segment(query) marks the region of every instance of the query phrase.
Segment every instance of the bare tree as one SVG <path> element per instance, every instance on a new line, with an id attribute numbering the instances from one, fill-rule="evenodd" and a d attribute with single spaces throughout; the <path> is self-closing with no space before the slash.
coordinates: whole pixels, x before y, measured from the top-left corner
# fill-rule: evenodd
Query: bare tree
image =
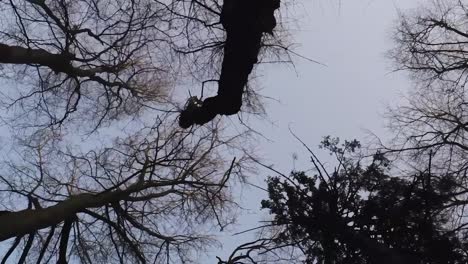
<path id="1" fill-rule="evenodd" d="M 236 18 L 239 8 L 227 15 L 223 27 L 221 20 L 223 3 L 217 0 L 196 0 L 173 1 L 139 0 L 99 1 L 94 0 L 72 1 L 18 1 L 0 2 L 0 12 L 3 26 L 0 30 L 0 62 L 11 66 L 3 65 L 3 76 L 9 78 L 19 85 L 16 93 L 4 92 L 11 100 L 5 101 L 8 107 L 18 106 L 21 110 L 14 117 L 18 118 L 21 113 L 22 125 L 30 125 L 31 121 L 40 126 L 60 125 L 66 120 L 85 119 L 97 127 L 103 122 L 141 112 L 144 106 L 150 106 L 165 110 L 174 110 L 167 96 L 174 84 L 197 83 L 197 92 L 211 82 L 217 83 L 221 72 L 223 48 L 226 42 L 225 29 L 228 22 L 231 28 L 243 21 Z M 259 46 L 266 41 L 272 49 L 278 38 L 266 37 L 261 43 L 257 37 L 251 45 L 242 46 L 235 55 L 251 56 L 249 64 L 242 67 L 235 61 L 224 63 L 230 65 L 224 74 L 236 67 L 252 68 L 257 60 Z M 252 9 L 253 18 L 264 11 L 259 6 L 267 5 L 267 1 L 259 0 L 257 5 L 251 6 L 246 2 L 241 7 L 247 10 Z M 228 77 L 242 79 L 239 90 L 243 90 L 247 80 L 248 71 L 241 76 Z M 273 11 L 280 5 L 278 0 L 266 17 L 274 22 Z M 257 34 L 260 38 L 263 31 L 271 31 L 275 25 L 266 25 Z M 247 22 L 247 26 L 267 23 L 263 20 Z M 235 47 L 243 42 L 236 38 L 229 48 Z M 257 51 L 248 53 L 253 47 Z"/>
<path id="2" fill-rule="evenodd" d="M 246 136 L 242 133 L 229 137 L 218 121 L 204 127 L 181 131 L 175 121 L 180 110 L 174 98 L 180 97 L 180 90 L 195 82 L 197 91 L 207 94 L 205 84 L 218 83 L 223 67 L 223 49 L 226 45 L 226 26 L 221 23 L 224 2 L 216 0 L 82 0 L 78 1 L 13 0 L 0 2 L 0 75 L 2 82 L 0 102 L 3 109 L 3 118 L 11 133 L 3 146 L 5 151 L 12 150 L 1 160 L 0 185 L 0 239 L 7 249 L 0 263 L 15 260 L 21 263 L 66 263 L 72 260 L 84 263 L 184 263 L 192 261 L 208 246 L 214 242 L 209 233 L 216 228 L 223 228 L 234 220 L 231 208 L 236 205 L 231 196 L 228 181 L 233 175 L 243 176 L 248 163 L 237 140 Z M 254 60 L 250 54 L 247 74 L 243 74 L 240 89 L 242 93 L 257 58 L 261 59 L 260 45 L 281 48 L 275 35 L 263 36 L 264 32 L 274 29 L 270 22 L 256 36 Z M 269 19 L 278 5 L 277 0 L 269 10 Z M 229 148 L 231 155 L 222 154 Z"/>
<path id="3" fill-rule="evenodd" d="M 395 138 L 383 148 L 385 152 L 397 154 L 405 163 L 402 167 L 408 170 L 420 170 L 430 164 L 430 172 L 437 176 L 433 180 L 440 181 L 447 186 L 456 186 L 455 189 L 446 194 L 450 201 L 444 208 L 453 218 L 449 225 L 451 229 L 461 233 L 466 232 L 467 225 L 465 207 L 468 202 L 468 187 L 467 183 L 468 161 L 468 119 L 467 110 L 468 100 L 466 91 L 468 63 L 467 50 L 468 52 L 467 17 L 468 5 L 467 1 L 450 0 L 446 1 L 438 0 L 433 0 L 420 5 L 418 9 L 410 12 L 402 13 L 394 33 L 395 47 L 389 54 L 395 63 L 397 69 L 410 73 L 414 86 L 405 100 L 389 111 L 389 126 L 395 134 Z"/>
<path id="4" fill-rule="evenodd" d="M 462 173 L 467 170 L 466 155 L 468 149 L 467 134 L 468 129 L 467 108 L 467 95 L 465 88 L 467 77 L 468 64 L 467 51 L 468 47 L 467 25 L 468 20 L 465 14 L 468 9 L 468 4 L 463 1 L 442 1 L 434 0 L 421 6 L 418 11 L 402 14 L 394 35 L 396 46 L 390 53 L 398 69 L 408 71 L 413 79 L 415 87 L 403 103 L 389 112 L 391 128 L 397 133 L 392 150 L 407 150 L 406 153 L 413 153 L 413 158 L 420 157 L 426 160 L 432 158 L 433 169 L 441 168 L 448 172 Z"/>
<path id="5" fill-rule="evenodd" d="M 0 62 L 8 65 L 3 65 L 3 75 L 17 83 L 18 90 L 3 92 L 10 100 L 6 102 L 9 107 L 18 106 L 22 111 L 15 113 L 22 114 L 27 113 L 27 118 L 21 117 L 22 124 L 43 126 L 60 125 L 74 113 L 97 127 L 104 121 L 140 111 L 144 104 L 161 101 L 169 84 L 170 66 L 175 66 L 170 58 L 172 42 L 168 42 L 174 28 L 166 26 L 171 19 L 171 8 L 155 1 L 9 1 L 1 3 L 2 25 L 0 36 L 2 42 L 0 51 L 2 55 Z"/>
<path id="6" fill-rule="evenodd" d="M 208 234 L 213 230 L 212 221 L 221 228 L 233 221 L 229 208 L 235 205 L 232 200 L 227 182 L 232 175 L 240 173 L 238 160 L 227 161 L 222 155 L 223 148 L 235 143 L 236 137 L 222 140 L 216 130 L 198 131 L 197 135 L 176 130 L 160 121 L 125 138 L 115 140 L 114 146 L 93 149 L 84 153 L 69 147 L 62 149 L 49 134 L 44 134 L 24 142 L 16 157 L 6 164 L 0 176 L 3 212 L 0 216 L 0 240 L 12 239 L 10 251 L 17 250 L 28 263 L 48 263 L 51 259 L 63 264 L 69 259 L 77 259 L 84 263 L 120 263 L 173 262 L 177 263 L 188 261 L 200 250 L 207 246 L 212 239 Z M 6 254 L 3 259 L 3 263 L 12 256 Z"/>

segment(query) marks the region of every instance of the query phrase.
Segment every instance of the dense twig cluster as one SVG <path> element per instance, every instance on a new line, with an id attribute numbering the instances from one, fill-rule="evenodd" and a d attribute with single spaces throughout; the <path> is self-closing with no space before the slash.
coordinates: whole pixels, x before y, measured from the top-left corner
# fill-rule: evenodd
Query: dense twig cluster
<path id="1" fill-rule="evenodd" d="M 190 82 L 203 84 L 208 80 L 218 80 L 222 61 L 222 48 L 234 44 L 225 44 L 227 23 L 222 0 L 185 0 L 169 1 L 147 0 L 83 0 L 75 1 L 13 0 L 0 2 L 0 73 L 5 84 L 0 101 L 5 110 L 3 118 L 11 128 L 12 136 L 5 145 L 13 150 L 1 163 L 0 182 L 0 240 L 5 241 L 3 263 L 14 260 L 20 263 L 66 263 L 71 260 L 86 263 L 179 263 L 193 260 L 201 250 L 214 242 L 208 234 L 215 225 L 222 229 L 233 220 L 231 208 L 235 205 L 231 198 L 228 181 L 232 175 L 240 175 L 248 165 L 239 148 L 232 148 L 243 134 L 230 137 L 223 136 L 217 122 L 203 128 L 180 131 L 175 121 L 178 110 L 171 95 L 175 86 Z M 221 153 L 228 148 L 236 154 L 236 160 Z"/>

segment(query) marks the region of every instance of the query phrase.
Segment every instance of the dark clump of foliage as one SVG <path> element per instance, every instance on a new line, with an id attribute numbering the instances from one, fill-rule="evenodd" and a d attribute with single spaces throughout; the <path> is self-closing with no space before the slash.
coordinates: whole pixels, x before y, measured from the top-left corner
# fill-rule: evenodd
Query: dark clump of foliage
<path id="1" fill-rule="evenodd" d="M 448 176 L 439 176 L 431 174 L 430 169 L 405 177 L 393 175 L 391 163 L 379 152 L 366 163 L 365 159 L 352 157 L 360 147 L 357 141 L 346 142 L 340 147 L 338 140 L 326 138 L 322 146 L 337 158 L 338 165 L 330 174 L 321 162 L 311 152 L 317 173 L 310 175 L 303 171 L 294 171 L 289 175 L 279 174 L 268 179 L 268 199 L 262 201 L 262 209 L 268 209 L 273 218 L 268 229 L 277 231 L 269 233 L 268 244 L 262 239 L 248 249 L 260 249 L 256 260 L 252 259 L 246 262 L 224 262 L 228 263 L 273 263 L 262 256 L 282 248 L 293 248 L 296 253 L 291 255 L 289 262 L 329 264 L 398 263 L 468 263 L 466 236 L 457 229 L 451 229 L 452 211 L 448 210 L 453 204 L 453 194 L 456 188 L 455 182 Z M 285 254 L 276 253 L 278 262 L 285 259 Z M 239 258 L 250 256 L 251 250 L 244 254 L 240 253 Z M 246 248 L 238 248 L 239 253 Z"/>

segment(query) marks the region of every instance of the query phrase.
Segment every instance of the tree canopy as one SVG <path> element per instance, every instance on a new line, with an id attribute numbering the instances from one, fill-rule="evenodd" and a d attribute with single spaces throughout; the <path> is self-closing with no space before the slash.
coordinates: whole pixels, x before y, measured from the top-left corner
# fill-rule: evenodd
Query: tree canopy
<path id="1" fill-rule="evenodd" d="M 279 33 L 271 34 L 276 26 L 275 10 L 279 8 L 279 1 L 158 0 L 53 0 L 0 1 L 0 75 L 2 83 L 0 103 L 6 140 L 2 147 L 7 153 L 0 162 L 0 239 L 4 253 L 0 262 L 37 263 L 184 263 L 196 260 L 207 247 L 215 243 L 212 232 L 233 222 L 235 202 L 230 191 L 233 178 L 244 177 L 252 154 L 246 155 L 248 131 L 228 134 L 219 120 L 185 130 L 179 129 L 177 121 L 187 95 L 182 91 L 191 90 L 205 96 L 212 92 L 212 86 L 234 94 L 236 98 L 222 95 L 225 107 L 232 102 L 238 107 L 228 114 L 238 113 L 242 100 L 255 107 L 255 92 L 247 84 L 249 75 L 266 54 L 283 50 Z M 251 30 L 252 40 L 243 45 L 239 38 L 242 30 Z M 238 13 L 248 9 L 250 20 L 242 20 Z M 212 117 L 196 124 L 210 122 L 216 114 L 227 114 L 216 110 Z M 221 84 L 236 81 L 234 88 Z M 250 96 L 241 97 L 245 91 Z"/>

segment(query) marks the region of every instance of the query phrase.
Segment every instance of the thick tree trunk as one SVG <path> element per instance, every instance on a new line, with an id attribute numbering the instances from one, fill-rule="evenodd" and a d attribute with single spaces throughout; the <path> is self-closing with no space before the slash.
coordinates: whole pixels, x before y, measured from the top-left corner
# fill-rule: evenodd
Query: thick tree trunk
<path id="1" fill-rule="evenodd" d="M 271 33 L 276 25 L 276 21 L 274 15 L 275 10 L 279 8 L 280 4 L 280 0 L 224 0 L 222 11 L 220 19 L 227 35 L 224 47 L 224 54 L 219 82 L 218 83 L 218 95 L 207 98 L 202 102 L 197 102 L 197 105 L 188 106 L 180 115 L 179 124 L 182 128 L 187 128 L 195 124 L 202 125 L 214 119 L 216 115 L 233 115 L 239 112 L 242 104 L 242 96 L 250 74 L 254 66 L 258 59 L 258 55 L 261 47 L 262 37 L 263 33 Z"/>
<path id="2" fill-rule="evenodd" d="M 73 71 L 73 67 L 71 67 L 70 59 L 66 55 L 60 54 L 54 54 L 44 50 L 40 49 L 31 49 L 25 48 L 18 46 L 11 46 L 0 43 L 0 63 L 11 64 L 39 65 L 48 67 L 56 72 L 62 72 L 69 73 Z"/>
<path id="3" fill-rule="evenodd" d="M 73 196 L 50 207 L 37 209 L 28 209 L 20 211 L 0 214 L 0 241 L 19 236 L 25 235 L 41 229 L 54 226 L 68 219 L 74 218 L 76 214 L 90 208 L 97 208 L 124 200 L 129 198 L 130 195 L 150 188 L 159 188 L 168 186 L 172 186 L 180 184 L 194 184 L 190 181 L 178 180 L 168 181 L 159 182 L 155 181 L 137 182 L 129 186 L 125 189 L 118 189 L 110 191 L 105 191 L 98 194 L 85 193 Z"/>
<path id="4" fill-rule="evenodd" d="M 92 208 L 101 207 L 112 202 L 119 201 L 129 193 L 128 191 L 115 191 L 97 195 L 89 194 L 81 194 L 70 198 L 53 206 L 47 208 L 35 209 L 28 209 L 16 212 L 11 212 L 0 215 L 0 241 L 2 241 L 13 237 L 25 235 L 41 229 L 53 226 L 73 217 L 77 213 L 88 208 Z"/>

